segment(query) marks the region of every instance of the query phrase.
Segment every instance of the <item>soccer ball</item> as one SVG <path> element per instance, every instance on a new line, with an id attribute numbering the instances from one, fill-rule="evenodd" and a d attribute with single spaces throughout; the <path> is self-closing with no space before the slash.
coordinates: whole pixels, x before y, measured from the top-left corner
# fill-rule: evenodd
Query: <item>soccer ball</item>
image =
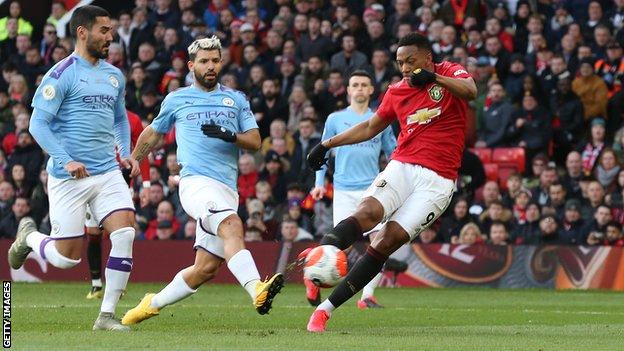
<path id="1" fill-rule="evenodd" d="M 345 253 L 336 247 L 331 245 L 321 245 L 311 250 L 306 257 L 304 268 L 304 278 L 310 280 L 317 286 L 327 288 L 337 285 L 344 277 L 347 273 L 347 257 Z"/>

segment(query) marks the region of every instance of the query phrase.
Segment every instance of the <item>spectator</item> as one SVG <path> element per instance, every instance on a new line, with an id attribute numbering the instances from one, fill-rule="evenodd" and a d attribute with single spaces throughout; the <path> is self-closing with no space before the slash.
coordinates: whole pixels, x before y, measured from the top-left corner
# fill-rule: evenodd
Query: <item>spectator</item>
<path id="1" fill-rule="evenodd" d="M 588 183 L 587 189 L 587 198 L 585 202 L 582 207 L 581 211 L 583 218 L 587 221 L 591 220 L 599 206 L 603 205 L 605 197 L 605 192 L 603 187 L 599 181 L 593 180 Z"/>
<path id="2" fill-rule="evenodd" d="M 559 234 L 559 241 L 561 244 L 572 245 L 579 245 L 584 244 L 584 234 L 583 234 L 585 223 L 581 216 L 581 202 L 576 199 L 571 199 L 566 201 L 565 206 L 565 210 L 561 228 Z"/>
<path id="3" fill-rule="evenodd" d="M 593 217 L 593 220 L 587 224 L 583 231 L 584 238 L 584 242 L 590 245 L 596 245 L 604 241 L 606 236 L 607 229 L 607 225 L 612 221 L 612 217 L 611 210 L 608 206 L 604 205 L 600 205 L 597 209 Z"/>
<path id="4" fill-rule="evenodd" d="M 503 80 L 506 79 L 509 69 L 510 63 L 510 59 L 509 54 L 503 47 L 498 37 L 493 36 L 487 38 L 485 42 L 485 57 L 488 61 L 489 65 L 494 67 L 498 78 Z"/>
<path id="5" fill-rule="evenodd" d="M 509 71 L 507 78 L 504 81 L 504 90 L 509 100 L 513 102 L 520 101 L 523 95 L 524 89 L 523 91 L 524 80 L 528 73 L 526 69 L 526 64 L 522 55 L 516 54 L 511 55 Z"/>
<path id="6" fill-rule="evenodd" d="M 579 98 L 571 89 L 571 82 L 569 78 L 558 79 L 556 91 L 551 94 L 550 103 L 550 108 L 556 118 L 554 130 L 555 154 L 560 155 L 555 159 L 560 162 L 573 146 L 575 141 L 579 140 L 581 135 L 583 123 L 583 106 Z"/>
<path id="7" fill-rule="evenodd" d="M 347 93 L 343 77 L 340 71 L 332 70 L 329 75 L 328 84 L 327 88 L 317 87 L 315 83 L 314 93 L 311 100 L 316 111 L 318 111 L 322 121 L 325 121 L 328 115 L 333 112 L 343 109 L 347 106 Z"/>
<path id="8" fill-rule="evenodd" d="M 558 220 L 562 220 L 565 214 L 566 192 L 565 188 L 561 182 L 555 181 L 548 186 L 548 202 L 542 210 L 544 214 L 554 214 Z"/>
<path id="9" fill-rule="evenodd" d="M 290 218 L 296 222 L 298 227 L 308 233 L 312 233 L 314 230 L 312 221 L 310 217 L 303 214 L 302 204 L 302 200 L 299 198 L 293 198 L 288 200 L 288 207 L 286 217 Z"/>
<path id="10" fill-rule="evenodd" d="M 311 106 L 311 103 L 302 85 L 295 85 L 292 90 L 291 94 L 288 100 L 289 112 L 287 127 L 288 132 L 292 134 L 296 132 L 300 121 L 303 117 L 303 112 L 306 107 Z"/>
<path id="11" fill-rule="evenodd" d="M 261 152 L 264 156 L 268 153 L 271 148 L 274 139 L 281 139 L 285 140 L 286 144 L 286 149 L 289 155 L 293 154 L 295 147 L 295 141 L 291 134 L 287 131 L 286 127 L 286 123 L 281 119 L 274 119 L 270 125 L 270 129 L 269 136 L 265 137 L 262 142 Z"/>
<path id="12" fill-rule="evenodd" d="M 6 39 L 8 35 L 7 26 L 7 22 L 11 19 L 17 20 L 17 31 L 19 35 L 25 35 L 29 37 L 31 36 L 33 31 L 33 27 L 31 23 L 24 19 L 21 15 L 21 6 L 19 1 L 15 0 L 10 3 L 9 8 L 9 15 L 6 17 L 0 19 L 0 41 Z"/>
<path id="13" fill-rule="evenodd" d="M 612 221 L 607 224 L 606 229 L 606 234 L 605 239 L 603 245 L 616 246 L 620 247 L 624 246 L 624 237 L 622 233 L 622 224 L 616 221 Z"/>
<path id="14" fill-rule="evenodd" d="M 475 203 L 470 207 L 469 211 L 470 213 L 479 216 L 492 202 L 501 200 L 500 188 L 496 181 L 489 181 L 484 184 L 483 190 L 483 201 Z"/>
<path id="15" fill-rule="evenodd" d="M 417 17 L 411 8 L 411 2 L 408 0 L 396 0 L 394 3 L 394 13 L 386 18 L 386 30 L 391 33 L 396 33 L 397 26 L 401 23 L 408 23 L 413 26 L 418 23 Z"/>
<path id="16" fill-rule="evenodd" d="M 293 137 L 295 140 L 295 149 L 291 159 L 291 168 L 292 178 L 310 188 L 314 185 L 314 172 L 310 170 L 305 160 L 311 149 L 320 142 L 320 134 L 316 129 L 316 121 L 310 118 L 303 117 L 299 122 L 298 130 Z"/>
<path id="17" fill-rule="evenodd" d="M 278 59 L 276 63 L 279 64 L 279 79 L 281 83 L 279 90 L 279 96 L 282 98 L 290 96 L 297 76 L 294 57 L 285 55 Z"/>
<path id="18" fill-rule="evenodd" d="M 274 219 L 266 220 L 264 219 L 264 205 L 260 200 L 252 199 L 247 204 L 247 211 L 250 215 L 245 224 L 245 237 L 256 237 L 259 235 L 264 240 L 275 240 L 278 223 Z M 248 232 L 255 232 L 255 234 L 248 234 Z"/>
<path id="19" fill-rule="evenodd" d="M 274 198 L 272 191 L 271 185 L 266 181 L 261 181 L 256 182 L 256 198 L 261 201 L 264 207 L 264 215 L 263 220 L 269 220 L 278 218 L 277 215 L 277 208 L 278 206 Z"/>
<path id="20" fill-rule="evenodd" d="M 32 186 L 26 178 L 26 172 L 24 166 L 20 164 L 14 164 L 10 169 L 10 180 L 14 188 L 17 197 L 30 197 L 31 193 Z"/>
<path id="21" fill-rule="evenodd" d="M 468 212 L 468 202 L 466 198 L 460 197 L 455 200 L 452 209 L 452 213 L 442 217 L 440 226 L 437 235 L 443 242 L 449 243 L 458 240 L 460 231 L 466 223 L 473 222 L 473 219 Z"/>
<path id="22" fill-rule="evenodd" d="M 512 208 L 514 217 L 517 224 L 522 224 L 526 223 L 526 212 L 532 198 L 532 194 L 528 189 L 524 188 L 520 188 L 514 200 L 513 206 Z"/>
<path id="23" fill-rule="evenodd" d="M 174 207 L 169 201 L 163 200 L 157 205 L 156 218 L 152 219 L 148 224 L 148 226 L 144 233 L 144 240 L 167 240 L 176 239 L 182 226 L 174 215 Z"/>
<path id="24" fill-rule="evenodd" d="M 434 230 L 429 227 L 420 233 L 412 242 L 412 243 L 425 244 L 429 244 L 436 243 L 440 242 L 440 241 L 437 234 Z"/>
<path id="25" fill-rule="evenodd" d="M 139 46 L 143 43 L 150 43 L 154 41 L 152 29 L 148 20 L 148 12 L 146 8 L 142 7 L 136 7 L 132 12 L 131 33 L 128 42 L 129 57 L 131 62 L 135 62 L 138 57 Z"/>
<path id="26" fill-rule="evenodd" d="M 286 197 L 286 182 L 287 184 L 284 162 L 283 158 L 275 151 L 271 150 L 265 155 L 265 169 L 260 174 L 259 178 L 268 182 L 271 186 L 275 200 L 279 203 L 283 201 Z"/>
<path id="27" fill-rule="evenodd" d="M 611 193 L 616 187 L 617 181 L 617 177 L 621 169 L 622 169 L 620 163 L 614 150 L 610 148 L 605 148 L 601 152 L 597 163 L 594 168 L 594 175 L 595 177 L 605 189 L 607 193 Z"/>
<path id="28" fill-rule="evenodd" d="M 313 240 L 312 234 L 304 229 L 298 226 L 297 222 L 291 218 L 287 217 L 282 221 L 281 228 L 281 242 L 295 242 L 307 240 Z"/>
<path id="29" fill-rule="evenodd" d="M 499 83 L 495 83 L 490 86 L 488 96 L 490 100 L 491 104 L 484 108 L 483 120 L 480 126 L 479 139 L 474 147 L 495 147 L 506 146 L 509 142 L 507 134 L 512 124 L 512 120 L 513 106 L 505 100 L 505 92 L 503 86 Z"/>
<path id="30" fill-rule="evenodd" d="M 35 221 L 39 226 L 43 225 L 45 226 L 50 224 L 41 223 L 45 221 L 49 222 L 49 213 L 48 184 L 48 171 L 43 167 L 39 172 L 38 180 L 32 192 L 30 199 L 31 215 Z M 2 190 L 0 189 L 0 196 Z M 2 199 L 1 195 L 0 199 Z"/>
<path id="31" fill-rule="evenodd" d="M 459 236 L 456 242 L 453 242 L 453 244 L 468 245 L 479 244 L 483 244 L 484 242 L 483 236 L 479 228 L 476 224 L 472 223 L 466 223 L 462 228 L 459 234 Z"/>
<path id="32" fill-rule="evenodd" d="M 593 172 L 597 159 L 607 145 L 605 141 L 605 128 L 606 122 L 601 118 L 597 118 L 591 121 L 590 139 L 586 144 L 582 144 L 578 151 L 581 152 L 582 165 L 584 174 L 588 175 Z"/>
<path id="33" fill-rule="evenodd" d="M 532 244 L 555 244 L 559 242 L 559 226 L 557 218 L 553 215 L 549 214 L 545 214 L 539 221 L 540 235 L 539 240 L 532 242 Z"/>
<path id="34" fill-rule="evenodd" d="M 586 59 L 580 61 L 579 71 L 580 75 L 575 78 L 572 83 L 572 89 L 575 94 L 578 95 L 583 105 L 584 117 L 586 122 L 594 118 L 606 116 L 606 108 L 608 100 L 608 88 L 604 81 L 594 73 L 593 61 Z"/>
<path id="35" fill-rule="evenodd" d="M 551 118 L 549 113 L 544 107 L 539 105 L 535 96 L 528 94 L 522 99 L 522 108 L 514 114 L 514 120 L 510 128 L 510 134 L 516 136 L 518 140 L 518 146 L 525 148 L 528 160 L 532 158 L 535 154 L 546 152 L 552 136 L 551 123 Z"/>
<path id="36" fill-rule="evenodd" d="M 318 15 L 313 15 L 309 17 L 307 25 L 307 32 L 302 35 L 296 49 L 296 56 L 298 61 L 308 61 L 309 58 L 313 56 L 318 56 L 325 60 L 329 59 L 330 54 L 333 50 L 333 44 L 329 38 L 321 35 L 320 31 L 321 19 Z"/>
<path id="37" fill-rule="evenodd" d="M 52 54 L 54 49 L 58 44 L 58 40 L 57 31 L 55 25 L 48 23 L 44 25 L 43 34 L 43 38 L 40 44 L 40 55 L 43 59 L 44 64 L 48 66 L 52 65 Z"/>
<path id="38" fill-rule="evenodd" d="M 491 202 L 486 211 L 479 216 L 480 228 L 483 233 L 489 233 L 491 224 L 498 221 L 505 223 L 507 225 L 511 225 L 511 220 L 513 217 L 511 211 L 505 208 L 500 200 L 495 201 Z"/>
<path id="39" fill-rule="evenodd" d="M 31 134 L 26 130 L 21 130 L 18 135 L 17 143 L 12 154 L 8 158 L 7 168 L 11 169 L 15 164 L 19 164 L 23 165 L 26 173 L 26 179 L 28 183 L 33 184 L 36 182 L 36 178 L 43 163 L 44 157 L 41 149 L 35 142 Z"/>
<path id="40" fill-rule="evenodd" d="M 526 213 L 526 221 L 517 225 L 512 233 L 512 237 L 511 241 L 516 244 L 532 244 L 539 243 L 541 235 L 540 232 L 540 208 L 538 204 L 533 202 L 527 206 Z"/>
<path id="41" fill-rule="evenodd" d="M 343 77 L 348 77 L 354 70 L 366 68 L 368 61 L 367 57 L 361 52 L 357 50 L 356 43 L 354 35 L 348 33 L 342 36 L 342 50 L 332 56 L 330 65 L 331 69 L 340 71 Z"/>
<path id="42" fill-rule="evenodd" d="M 180 14 L 176 10 L 172 10 L 171 0 L 157 0 L 153 3 L 155 4 L 155 9 L 149 15 L 148 21 L 153 25 L 157 23 L 163 23 L 166 27 L 175 28 L 179 26 L 180 22 Z"/>
<path id="43" fill-rule="evenodd" d="M 250 154 L 247 153 L 240 156 L 238 162 L 239 170 L 239 174 L 237 182 L 237 186 L 239 195 L 239 205 L 245 205 L 248 199 L 256 197 L 255 187 L 259 177 L 254 157 Z"/>
<path id="44" fill-rule="evenodd" d="M 613 40 L 606 45 L 606 58 L 597 60 L 594 67 L 597 75 L 603 79 L 607 86 L 608 90 L 608 96 L 609 98 L 621 90 L 622 82 L 624 78 L 624 52 L 621 45 L 617 41 Z"/>
<path id="45" fill-rule="evenodd" d="M 17 74 L 11 77 L 10 83 L 8 89 L 9 97 L 11 101 L 23 103 L 25 105 L 29 105 L 32 97 L 29 91 L 28 83 L 23 75 Z"/>
<path id="46" fill-rule="evenodd" d="M 14 202 L 11 207 L 11 213 L 5 217 L 0 220 L 0 238 L 4 238 L 11 239 L 15 238 L 17 232 L 17 228 L 19 223 L 21 219 L 29 214 L 30 210 L 30 206 L 28 198 L 20 196 L 17 196 Z"/>
<path id="47" fill-rule="evenodd" d="M 492 245 L 509 245 L 509 234 L 505 223 L 498 221 L 493 221 L 490 227 L 488 243 Z"/>
<path id="48" fill-rule="evenodd" d="M 47 18 L 46 23 L 49 23 L 56 27 L 60 19 L 66 14 L 67 10 L 64 2 L 59 0 L 57 1 L 53 1 L 51 7 L 51 12 L 49 17 Z"/>
<path id="49" fill-rule="evenodd" d="M 190 218 L 189 219 L 184 226 L 183 236 L 182 239 L 187 240 L 193 240 L 195 239 L 197 224 L 195 220 L 196 219 Z"/>
<path id="50" fill-rule="evenodd" d="M 549 201 L 549 186 L 558 181 L 557 169 L 548 165 L 541 173 L 539 179 L 539 186 L 532 190 L 532 198 L 536 200 L 540 206 L 545 206 Z"/>
<path id="51" fill-rule="evenodd" d="M 157 206 L 164 198 L 164 194 L 163 185 L 158 182 L 151 182 L 150 188 L 145 188 L 141 190 L 141 202 L 139 208 L 136 213 L 137 223 L 139 226 L 143 226 L 141 232 L 146 230 L 148 223 L 157 217 Z"/>
<path id="52" fill-rule="evenodd" d="M 287 118 L 288 112 L 288 106 L 279 94 L 279 88 L 275 80 L 271 79 L 265 79 L 262 83 L 262 87 L 260 96 L 252 100 L 252 109 L 258 122 L 261 137 L 265 138 L 269 136 L 269 126 L 277 119 L 283 119 Z"/>
<path id="53" fill-rule="evenodd" d="M 396 73 L 394 66 L 390 64 L 390 59 L 389 54 L 386 49 L 375 49 L 372 54 L 372 60 L 371 58 L 372 67 L 371 72 L 372 74 L 375 91 L 372 97 L 372 101 L 381 101 L 380 95 L 385 92 L 390 84 L 391 79 Z"/>
<path id="54" fill-rule="evenodd" d="M 14 200 L 15 193 L 13 185 L 9 182 L 4 180 L 0 182 L 0 220 L 5 217 L 9 214 L 11 210 L 11 206 Z"/>

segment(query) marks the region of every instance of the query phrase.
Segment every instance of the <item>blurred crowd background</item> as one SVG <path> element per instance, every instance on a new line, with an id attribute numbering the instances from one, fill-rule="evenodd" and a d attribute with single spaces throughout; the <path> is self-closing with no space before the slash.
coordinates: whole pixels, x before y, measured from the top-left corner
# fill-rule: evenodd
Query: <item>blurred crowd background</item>
<path id="1" fill-rule="evenodd" d="M 106 60 L 122 70 L 127 76 L 126 106 L 146 126 L 157 116 L 163 96 L 194 81 L 187 68 L 187 46 L 196 39 L 214 35 L 221 39 L 223 64 L 220 83 L 247 93 L 264 142 L 259 153 L 242 153 L 239 162 L 239 212 L 246 226 L 246 241 L 274 240 L 293 241 L 319 239 L 332 225 L 332 165 L 326 177 L 327 197 L 316 203 L 309 195 L 315 176 L 305 163 L 305 155 L 319 141 L 327 115 L 347 106 L 346 82 L 352 70 L 366 69 L 375 80 L 371 108 L 376 109 L 389 85 L 402 79 L 394 60 L 399 37 L 416 30 L 431 39 L 435 61 L 447 60 L 461 63 L 477 82 L 479 95 L 468 111 L 467 144 L 454 201 L 442 218 L 415 240 L 422 242 L 525 244 L 624 245 L 622 233 L 624 182 L 623 158 L 624 0 L 603 1 L 513 0 L 394 0 L 390 1 L 352 0 L 153 0 L 134 0 L 112 5 L 105 1 L 93 2 L 111 11 L 115 37 Z M 47 157 L 28 132 L 32 97 L 45 71 L 74 51 L 63 20 L 76 1 L 54 1 L 46 21 L 34 21 L 25 14 L 26 1 L 5 2 L 0 8 L 0 238 L 13 238 L 20 218 L 30 213 L 44 230 L 49 230 L 46 163 Z M 133 188 L 136 204 L 139 239 L 152 240 L 192 239 L 196 225 L 184 212 L 179 199 L 175 140 L 171 132 L 160 149 L 149 156 L 149 179 L 136 179 Z M 380 168 L 388 161 L 381 157 Z"/>

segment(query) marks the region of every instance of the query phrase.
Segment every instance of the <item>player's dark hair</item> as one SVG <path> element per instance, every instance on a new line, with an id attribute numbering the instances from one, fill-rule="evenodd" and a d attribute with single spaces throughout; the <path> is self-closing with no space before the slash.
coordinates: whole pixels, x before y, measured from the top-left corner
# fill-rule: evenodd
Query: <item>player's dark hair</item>
<path id="1" fill-rule="evenodd" d="M 70 20 L 70 29 L 72 37 L 77 38 L 77 28 L 80 26 L 84 27 L 90 30 L 95 22 L 97 17 L 111 17 L 108 11 L 98 6 L 91 5 L 87 5 L 79 8 L 74 11 Z"/>
<path id="2" fill-rule="evenodd" d="M 372 77 L 367 71 L 359 69 L 354 71 L 353 71 L 350 76 L 349 79 L 356 76 L 365 77 L 369 79 L 372 85 L 373 79 Z"/>
<path id="3" fill-rule="evenodd" d="M 431 44 L 427 37 L 415 32 L 411 32 L 400 39 L 398 43 L 398 47 L 407 46 L 415 46 L 421 49 L 424 49 L 430 52 L 432 51 Z"/>

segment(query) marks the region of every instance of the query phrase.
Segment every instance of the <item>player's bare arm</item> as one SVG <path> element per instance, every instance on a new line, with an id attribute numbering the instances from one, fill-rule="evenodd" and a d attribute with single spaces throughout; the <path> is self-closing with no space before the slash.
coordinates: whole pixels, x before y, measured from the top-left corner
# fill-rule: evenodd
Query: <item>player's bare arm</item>
<path id="1" fill-rule="evenodd" d="M 261 139 L 259 129 L 252 129 L 242 133 L 236 133 L 236 145 L 240 148 L 247 150 L 256 151 L 261 148 Z"/>
<path id="2" fill-rule="evenodd" d="M 357 124 L 345 131 L 329 139 L 322 141 L 322 145 L 328 148 L 339 147 L 337 146 L 356 144 L 371 139 L 391 124 L 391 120 L 382 120 L 377 114 L 373 114 L 369 120 Z"/>
<path id="3" fill-rule="evenodd" d="M 436 73 L 435 78 L 436 83 L 448 90 L 452 94 L 460 98 L 467 100 L 472 100 L 476 99 L 477 95 L 477 88 L 473 78 L 453 78 L 440 75 Z"/>
<path id="4" fill-rule="evenodd" d="M 131 158 L 139 162 L 151 152 L 159 143 L 163 139 L 164 135 L 156 132 L 151 126 L 147 126 L 140 135 L 138 139 L 134 150 L 132 153 Z"/>

